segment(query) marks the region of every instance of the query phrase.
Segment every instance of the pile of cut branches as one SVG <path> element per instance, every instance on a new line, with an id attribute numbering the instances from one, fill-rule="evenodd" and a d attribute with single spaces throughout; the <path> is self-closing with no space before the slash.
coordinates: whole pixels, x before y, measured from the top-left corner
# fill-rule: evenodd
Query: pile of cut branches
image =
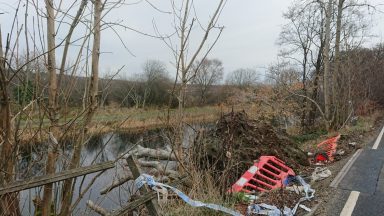
<path id="1" fill-rule="evenodd" d="M 248 116 L 244 111 L 240 112 L 231 112 L 222 116 L 213 129 L 205 131 L 201 131 L 195 142 L 194 149 L 194 159 L 200 169 L 205 169 L 210 170 L 219 182 L 218 183 L 224 193 L 261 155 L 275 156 L 287 163 L 287 165 L 293 168 L 297 168 L 303 165 L 308 165 L 307 155 L 294 143 L 286 137 L 279 134 L 276 131 L 271 125 L 251 119 Z"/>

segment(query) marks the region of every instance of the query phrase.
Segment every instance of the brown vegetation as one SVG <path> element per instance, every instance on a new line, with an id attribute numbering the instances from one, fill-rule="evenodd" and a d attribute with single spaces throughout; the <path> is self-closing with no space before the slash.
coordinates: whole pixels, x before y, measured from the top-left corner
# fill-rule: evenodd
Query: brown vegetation
<path id="1" fill-rule="evenodd" d="M 149 60 L 143 64 L 142 73 L 135 73 L 136 78 L 128 78 L 119 75 L 121 68 L 115 72 L 108 71 L 104 78 L 99 78 L 99 64 L 102 30 L 116 26 L 126 27 L 120 23 L 106 22 L 106 15 L 118 7 L 124 5 L 123 1 L 81 0 L 68 7 L 53 0 L 45 0 L 43 4 L 36 1 L 18 1 L 9 33 L 0 32 L 0 188 L 20 179 L 17 169 L 23 147 L 37 150 L 45 166 L 41 173 L 55 175 L 59 158 L 63 158 L 61 170 L 69 170 L 81 166 L 81 151 L 93 135 L 121 131 L 137 131 L 160 127 L 169 128 L 168 138 L 172 151 L 177 153 L 180 172 L 188 174 L 194 182 L 188 193 L 198 198 L 224 202 L 223 195 L 231 184 L 261 155 L 274 155 L 287 162 L 290 167 L 297 168 L 307 164 L 307 156 L 301 149 L 308 149 L 311 145 L 301 146 L 287 138 L 288 134 L 301 136 L 349 129 L 355 127 L 357 115 L 370 116 L 384 104 L 384 72 L 384 44 L 369 48 L 362 47 L 361 39 L 367 36 L 367 17 L 375 7 L 360 1 L 309 1 L 305 0 L 295 1 L 283 16 L 288 22 L 283 27 L 278 42 L 281 48 L 278 62 L 268 67 L 266 80 L 261 80 L 255 69 L 237 69 L 227 74 L 226 85 L 222 84 L 225 62 L 208 56 L 225 28 L 217 23 L 225 4 L 225 0 L 219 0 L 205 23 L 194 13 L 190 13 L 194 8 L 193 0 L 174 1 L 170 8 L 175 34 L 164 36 L 157 31 L 155 37 L 166 44 L 174 58 L 174 80 L 170 78 L 165 64 L 156 60 Z M 79 201 L 73 203 L 75 180 L 71 179 L 59 185 L 49 184 L 44 185 L 42 198 L 36 197 L 44 215 L 57 214 L 70 215 Z M 213 129 L 203 130 L 189 148 L 184 147 L 184 129 L 195 123 L 213 122 L 219 119 Z M 17 192 L 0 197 L 0 215 L 19 215 L 19 196 Z M 347 154 L 352 152 L 347 143 L 342 140 L 340 146 Z M 68 142 L 75 148 L 68 154 L 62 152 Z M 282 203 L 281 196 L 266 198 Z M 80 188 L 79 193 L 85 193 L 93 183 L 88 187 Z M 40 143 L 45 143 L 47 148 L 39 148 Z M 209 187 L 205 193 L 201 186 Z M 269 196 L 279 196 L 278 191 Z M 194 48 L 192 41 L 199 41 Z M 24 10 L 24 22 L 20 12 Z M 229 114 L 222 114 L 231 109 Z"/>
<path id="2" fill-rule="evenodd" d="M 275 156 L 284 161 L 293 168 L 297 168 L 303 165 L 308 165 L 307 155 L 294 143 L 282 134 L 279 134 L 268 124 L 250 119 L 244 111 L 240 112 L 231 112 L 222 116 L 212 130 L 201 132 L 195 143 L 194 157 L 198 167 L 209 170 L 213 175 L 217 181 L 222 193 L 225 193 L 230 187 L 260 156 L 265 155 Z"/>

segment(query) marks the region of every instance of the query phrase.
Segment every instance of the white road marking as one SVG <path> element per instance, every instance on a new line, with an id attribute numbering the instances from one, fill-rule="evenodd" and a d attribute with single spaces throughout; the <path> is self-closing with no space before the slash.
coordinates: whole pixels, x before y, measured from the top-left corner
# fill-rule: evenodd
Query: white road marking
<path id="1" fill-rule="evenodd" d="M 384 126 L 381 131 L 374 144 L 372 148 L 373 149 L 377 149 L 379 145 L 381 140 L 384 133 Z"/>
<path id="2" fill-rule="evenodd" d="M 356 191 L 351 191 L 351 192 L 345 205 L 341 213 L 340 212 L 340 216 L 351 216 L 352 214 L 358 199 L 360 192 Z"/>
<path id="3" fill-rule="evenodd" d="M 358 149 L 354 154 L 348 161 L 337 175 L 332 182 L 331 181 L 330 187 L 332 187 L 336 188 L 341 181 L 347 173 L 354 163 L 360 154 L 361 154 L 362 150 L 363 149 Z"/>
<path id="4" fill-rule="evenodd" d="M 351 191 L 347 201 L 344 206 L 340 214 L 340 216 L 351 216 L 352 214 L 358 199 L 360 192 L 356 191 Z M 331 184 L 331 187 L 337 187 L 338 184 L 345 175 L 346 173 L 350 168 L 357 157 L 360 153 L 361 153 L 360 148 L 351 158 L 339 173 Z M 378 136 L 372 148 L 372 149 L 376 150 L 378 147 L 384 134 L 384 125 Z"/>

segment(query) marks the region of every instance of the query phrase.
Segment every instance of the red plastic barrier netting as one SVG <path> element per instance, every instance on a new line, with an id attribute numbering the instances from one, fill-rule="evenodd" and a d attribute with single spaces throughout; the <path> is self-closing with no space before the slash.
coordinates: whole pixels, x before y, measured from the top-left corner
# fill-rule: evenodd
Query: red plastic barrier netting
<path id="1" fill-rule="evenodd" d="M 337 144 L 337 142 L 340 138 L 340 134 L 336 135 L 338 136 L 333 137 L 322 142 L 317 145 L 317 147 L 323 150 L 327 154 L 329 161 L 333 161 L 334 160 L 334 156 L 336 152 Z"/>

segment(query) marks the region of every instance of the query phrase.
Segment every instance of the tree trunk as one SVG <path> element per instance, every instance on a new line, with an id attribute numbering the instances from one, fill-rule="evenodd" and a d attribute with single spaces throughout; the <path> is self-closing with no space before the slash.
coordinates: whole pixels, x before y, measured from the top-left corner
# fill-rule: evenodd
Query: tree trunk
<path id="1" fill-rule="evenodd" d="M 318 101 L 319 82 L 319 81 L 321 74 L 322 57 L 323 47 L 323 41 L 322 41 L 320 46 L 316 62 L 315 69 L 315 76 L 313 85 L 312 98 L 314 101 Z M 311 108 L 311 112 L 310 110 L 308 124 L 310 125 L 314 125 L 315 121 L 316 114 L 318 109 L 314 103 L 312 103 Z"/>
<path id="2" fill-rule="evenodd" d="M 178 138 L 179 140 L 175 142 L 176 146 L 175 150 L 180 157 L 182 157 L 183 153 L 182 146 L 184 130 L 184 110 L 185 100 L 187 85 L 187 77 L 188 69 L 186 65 L 186 58 L 185 53 L 187 44 L 187 29 L 186 24 L 188 19 L 189 3 L 190 5 L 189 0 L 187 0 L 185 4 L 184 13 L 183 17 L 182 18 L 181 27 L 180 32 L 181 30 L 180 41 L 180 49 L 178 71 L 182 72 L 181 73 L 181 83 L 178 100 L 179 104 L 178 109 Z"/>
<path id="3" fill-rule="evenodd" d="M 0 158 L 2 159 L 0 163 L 0 170 L 2 170 L 0 173 L 0 187 L 5 185 L 13 180 L 14 170 L 13 170 L 15 162 L 16 148 L 14 148 L 12 140 L 12 135 L 11 112 L 9 95 L 8 86 L 9 82 L 8 82 L 6 69 L 5 58 L 3 55 L 3 53 L 1 29 L 0 30 L 0 133 L 0 140 L 3 142 L 0 146 Z M 19 204 L 17 194 L 13 193 L 14 194 L 8 194 L 0 197 L 0 215 L 20 215 Z"/>
<path id="4" fill-rule="evenodd" d="M 324 93 L 325 113 L 326 121 L 328 121 L 327 126 L 326 124 L 327 130 L 329 130 L 329 125 L 331 106 L 331 94 L 329 86 L 330 76 L 330 60 L 329 56 L 330 48 L 330 35 L 331 37 L 330 28 L 331 20 L 332 8 L 333 0 L 329 0 L 328 3 L 326 11 L 325 35 L 325 44 L 323 56 L 324 58 L 324 78 L 323 76 L 324 82 Z"/>
<path id="5" fill-rule="evenodd" d="M 303 69 L 302 82 L 303 88 L 302 86 L 303 95 L 307 96 L 307 87 L 306 85 L 307 69 L 308 51 L 307 48 L 304 48 L 304 53 L 302 65 Z M 302 111 L 301 122 L 301 126 L 303 131 L 307 131 L 308 130 L 306 118 L 307 114 L 306 116 L 307 109 L 306 111 L 307 105 L 307 100 L 308 99 L 304 98 L 302 100 Z"/>
<path id="6" fill-rule="evenodd" d="M 57 89 L 56 61 L 55 56 L 55 24 L 54 15 L 53 0 L 45 0 L 47 15 L 47 44 L 48 52 L 47 54 L 48 58 L 47 67 L 49 75 L 49 87 L 48 104 L 49 116 L 51 124 L 51 132 L 55 138 L 59 134 L 58 121 Z M 57 156 L 58 144 L 50 141 L 49 146 L 50 146 L 46 165 L 46 174 L 51 174 L 55 172 L 55 167 Z M 46 216 L 50 215 L 51 206 L 52 202 L 52 195 L 53 183 L 44 186 L 43 198 L 42 209 L 42 215 Z"/>
<path id="7" fill-rule="evenodd" d="M 94 19 L 93 34 L 94 38 L 92 52 L 92 68 L 91 79 L 89 89 L 89 99 L 86 106 L 87 111 L 86 112 L 84 121 L 82 125 L 82 130 L 78 140 L 76 142 L 70 166 L 70 170 L 74 168 L 79 167 L 80 163 L 81 152 L 82 146 L 84 142 L 87 131 L 86 129 L 91 121 L 96 110 L 98 106 L 98 92 L 99 70 L 100 41 L 101 25 L 101 15 L 102 7 L 101 0 L 94 0 Z M 74 179 L 69 179 L 64 182 L 62 191 L 64 194 L 62 201 L 62 209 L 60 214 L 64 216 L 70 215 L 70 209 L 72 201 Z"/>
<path id="8" fill-rule="evenodd" d="M 69 29 L 65 43 L 61 63 L 58 81 L 58 88 L 60 88 L 61 82 L 64 75 L 66 60 L 68 55 L 68 51 L 71 44 L 71 37 L 75 28 L 77 25 L 80 19 L 80 17 L 83 12 L 88 1 L 86 0 L 82 0 L 78 10 L 75 17 L 74 18 Z"/>
<path id="9" fill-rule="evenodd" d="M 341 30 L 341 26 L 343 7 L 345 0 L 339 0 L 338 3 L 338 7 L 336 25 L 336 31 L 335 52 L 335 65 L 332 78 L 333 88 L 333 97 L 334 105 L 336 110 L 333 125 L 336 127 L 341 124 L 342 124 L 343 120 L 341 117 L 343 111 L 341 106 L 342 94 L 343 88 L 341 88 L 339 80 L 340 78 L 340 50 Z M 339 87 L 336 91 L 336 86 Z"/>
<path id="10" fill-rule="evenodd" d="M 186 74 L 187 73 L 182 72 L 182 81 L 179 94 L 179 98 L 178 117 L 178 140 L 174 143 L 176 144 L 176 148 L 175 150 L 179 156 L 183 158 L 183 148 L 182 148 L 184 136 L 184 108 L 186 95 L 187 83 L 187 79 L 185 78 Z"/>
<path id="11" fill-rule="evenodd" d="M 315 76 L 313 85 L 312 98 L 314 101 L 318 101 L 318 100 L 319 94 L 318 96 L 319 88 L 319 82 L 321 75 L 323 59 L 323 51 L 325 42 L 324 39 L 323 35 L 324 31 L 323 25 L 323 21 L 321 22 L 320 37 L 320 45 L 317 56 L 315 67 Z M 316 114 L 318 109 L 314 103 L 312 103 L 311 112 L 310 110 L 309 117 L 309 125 L 314 125 L 315 121 Z"/>

